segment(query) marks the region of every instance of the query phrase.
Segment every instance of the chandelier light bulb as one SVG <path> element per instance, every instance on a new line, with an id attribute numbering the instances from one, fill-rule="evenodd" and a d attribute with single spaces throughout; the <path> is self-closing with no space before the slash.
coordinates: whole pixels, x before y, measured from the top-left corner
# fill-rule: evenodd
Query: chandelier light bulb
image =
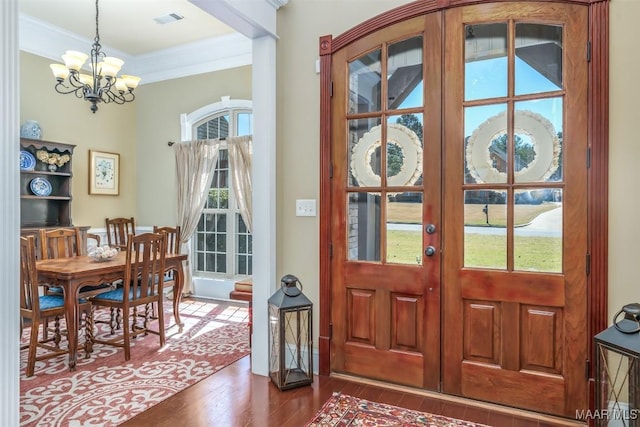
<path id="1" fill-rule="evenodd" d="M 70 72 L 68 68 L 61 64 L 51 64 L 50 67 L 57 81 L 63 81 L 69 76 Z"/>
<path id="2" fill-rule="evenodd" d="M 79 74 L 78 76 L 78 80 L 84 85 L 89 85 L 87 86 L 93 87 L 93 76 L 92 76 L 85 74 Z"/>
<path id="3" fill-rule="evenodd" d="M 117 90 L 121 93 L 127 91 L 128 89 L 122 78 L 118 78 L 120 79 L 117 79 L 115 85 Z"/>
<path id="4" fill-rule="evenodd" d="M 66 67 L 70 70 L 79 71 L 82 67 L 88 57 L 88 55 L 75 51 L 66 51 L 66 54 L 62 56 L 64 62 Z"/>
<path id="5" fill-rule="evenodd" d="M 134 90 L 138 85 L 141 78 L 139 77 L 128 75 L 122 75 L 121 77 L 125 84 L 127 88 L 131 89 L 129 90 Z"/>

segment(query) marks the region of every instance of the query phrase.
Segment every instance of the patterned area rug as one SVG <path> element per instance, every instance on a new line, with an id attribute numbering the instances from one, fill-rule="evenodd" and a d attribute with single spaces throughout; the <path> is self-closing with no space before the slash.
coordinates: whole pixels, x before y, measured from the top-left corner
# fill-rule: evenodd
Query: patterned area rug
<path id="1" fill-rule="evenodd" d="M 398 407 L 369 401 L 342 394 L 336 392 L 323 406 L 313 419 L 307 423 L 305 427 L 335 427 L 358 426 L 369 426 L 382 427 L 389 426 L 400 427 L 420 426 L 439 427 L 480 427 L 484 425 L 475 423 Z"/>
<path id="2" fill-rule="evenodd" d="M 123 349 L 96 344 L 90 358 L 85 360 L 83 349 L 78 352 L 78 366 L 75 372 L 68 372 L 68 356 L 64 355 L 37 363 L 34 376 L 29 378 L 25 377 L 27 350 L 21 351 L 21 393 L 20 398 L 21 426 L 63 426 L 67 427 L 94 426 L 113 426 L 118 425 L 189 386 L 211 375 L 249 353 L 248 306 L 214 301 L 202 302 L 187 300 L 180 307 L 181 318 L 185 325 L 183 332 L 179 333 L 175 325 L 167 330 L 167 342 L 164 348 L 159 348 L 159 337 L 151 334 L 133 339 L 130 360 L 125 362 Z M 165 307 L 165 321 L 174 323 L 171 307 Z M 98 334 L 107 334 L 108 325 L 98 323 Z M 101 310 L 96 317 L 103 319 L 108 318 L 108 311 Z M 24 344 L 28 342 L 29 329 L 25 328 L 22 339 Z M 80 343 L 85 339 L 81 334 Z"/>

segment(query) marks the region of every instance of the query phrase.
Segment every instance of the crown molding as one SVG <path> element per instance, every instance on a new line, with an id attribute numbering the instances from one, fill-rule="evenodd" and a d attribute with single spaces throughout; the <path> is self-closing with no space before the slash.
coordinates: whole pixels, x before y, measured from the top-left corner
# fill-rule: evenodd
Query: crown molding
<path id="1" fill-rule="evenodd" d="M 204 73 L 248 65 L 252 64 L 252 41 L 238 33 L 227 35 L 191 43 L 176 47 L 137 56 L 132 61 L 133 74 L 140 76 L 143 82 L 150 83 Z"/>
<path id="2" fill-rule="evenodd" d="M 289 1 L 290 0 L 267 0 L 265 1 L 277 10 L 281 7 L 285 6 Z"/>
<path id="3" fill-rule="evenodd" d="M 214 71 L 248 65 L 252 64 L 252 41 L 241 34 L 236 33 L 204 40 L 146 54 L 133 56 L 104 45 L 104 51 L 125 61 L 124 69 L 126 73 L 141 77 L 140 85 Z M 61 56 L 67 50 L 88 51 L 94 40 L 83 37 L 24 14 L 19 15 L 19 46 L 20 50 L 61 63 Z"/>

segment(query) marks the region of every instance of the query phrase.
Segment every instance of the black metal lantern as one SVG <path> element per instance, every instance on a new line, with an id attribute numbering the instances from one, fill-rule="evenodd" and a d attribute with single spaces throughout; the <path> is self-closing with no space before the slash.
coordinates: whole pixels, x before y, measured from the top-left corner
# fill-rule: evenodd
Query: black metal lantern
<path id="1" fill-rule="evenodd" d="M 627 304 L 614 316 L 614 325 L 595 335 L 596 385 L 595 410 L 588 418 L 592 418 L 597 426 L 640 426 L 640 333 L 640 304 Z"/>
<path id="2" fill-rule="evenodd" d="M 271 379 L 281 391 L 292 388 L 311 384 L 313 380 L 312 357 L 312 303 L 302 292 L 302 285 L 296 276 L 286 274 L 281 280 L 281 287 L 268 299 L 269 309 L 269 346 L 270 350 L 269 361 L 269 372 Z"/>

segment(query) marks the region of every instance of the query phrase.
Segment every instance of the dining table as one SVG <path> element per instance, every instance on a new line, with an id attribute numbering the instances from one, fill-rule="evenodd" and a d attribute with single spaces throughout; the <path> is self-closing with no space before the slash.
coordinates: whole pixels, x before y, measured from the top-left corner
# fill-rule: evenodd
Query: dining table
<path id="1" fill-rule="evenodd" d="M 89 256 L 76 256 L 64 258 L 36 260 L 36 266 L 39 282 L 51 286 L 59 286 L 63 288 L 64 294 L 64 303 L 66 312 L 69 355 L 69 370 L 74 371 L 76 366 L 78 342 L 79 316 L 78 292 L 80 288 L 87 286 L 98 286 L 104 283 L 112 283 L 125 278 L 126 251 L 122 251 L 108 261 L 97 261 Z M 177 254 L 167 253 L 165 259 L 165 272 L 174 271 L 175 276 L 173 292 L 173 312 L 176 323 L 181 333 L 184 325 L 180 318 L 179 307 L 184 286 L 184 275 L 182 264 L 187 258 L 188 254 Z"/>

